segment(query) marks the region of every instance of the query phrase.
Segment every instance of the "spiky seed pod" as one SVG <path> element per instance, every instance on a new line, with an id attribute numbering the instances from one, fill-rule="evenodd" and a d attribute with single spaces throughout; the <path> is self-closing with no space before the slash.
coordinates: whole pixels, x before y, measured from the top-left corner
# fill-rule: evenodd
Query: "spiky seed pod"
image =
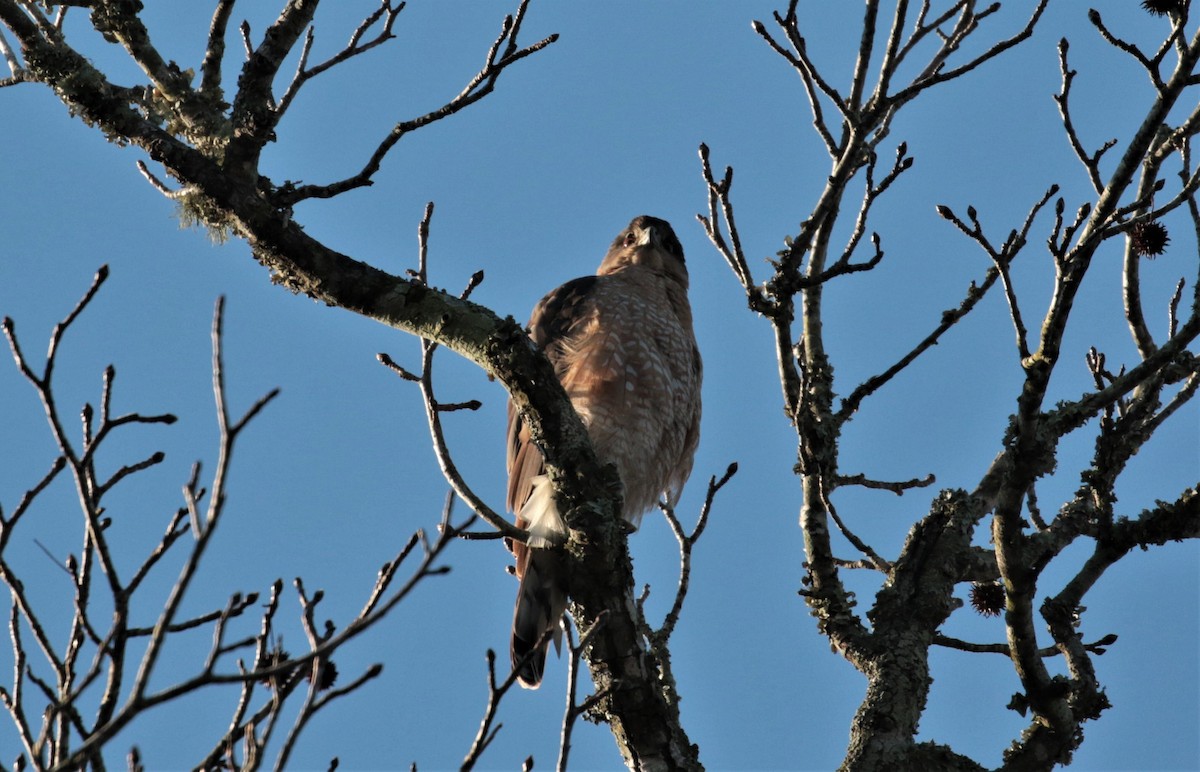
<path id="1" fill-rule="evenodd" d="M 335 683 L 337 679 L 338 673 L 336 666 L 332 661 L 326 661 L 321 671 L 321 679 L 318 685 L 318 691 L 322 691 L 331 688 Z M 311 680 L 312 675 L 311 668 L 306 676 L 306 680 Z"/>
<path id="2" fill-rule="evenodd" d="M 1166 15 L 1171 12 L 1181 12 L 1185 6 L 1186 0 L 1143 0 L 1142 5 L 1143 9 L 1154 15 L 1161 16 Z"/>
<path id="3" fill-rule="evenodd" d="M 1005 592 L 1003 586 L 996 582 L 974 582 L 970 594 L 970 601 L 972 606 L 979 614 L 989 617 L 999 615 L 1005 606 Z"/>
<path id="4" fill-rule="evenodd" d="M 289 660 L 291 655 L 280 646 L 276 645 L 270 650 L 265 653 L 264 657 L 256 663 L 256 669 L 260 670 L 275 667 Z M 286 680 L 288 674 L 286 672 L 263 678 L 261 682 L 266 685 L 271 685 L 271 681 L 280 682 Z"/>
<path id="5" fill-rule="evenodd" d="M 1131 248 L 1136 255 L 1152 258 L 1164 253 L 1166 247 L 1170 241 L 1167 229 L 1159 221 L 1146 221 L 1137 224 L 1130 229 Z"/>

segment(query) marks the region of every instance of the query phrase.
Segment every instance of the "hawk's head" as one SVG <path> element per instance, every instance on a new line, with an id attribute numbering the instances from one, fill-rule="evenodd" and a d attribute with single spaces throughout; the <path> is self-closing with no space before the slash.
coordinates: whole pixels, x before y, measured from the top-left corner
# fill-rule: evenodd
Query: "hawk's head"
<path id="1" fill-rule="evenodd" d="M 636 266 L 650 270 L 666 279 L 677 282 L 685 288 L 688 286 L 688 276 L 682 247 L 670 224 L 663 220 L 647 215 L 635 217 L 631 222 L 613 242 L 597 272 L 598 276 L 613 273 L 627 267 Z"/>

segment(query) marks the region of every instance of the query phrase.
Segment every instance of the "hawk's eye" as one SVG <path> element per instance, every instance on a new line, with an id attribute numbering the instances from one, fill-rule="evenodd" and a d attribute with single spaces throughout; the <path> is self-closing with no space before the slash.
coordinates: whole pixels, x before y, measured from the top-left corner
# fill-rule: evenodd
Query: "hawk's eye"
<path id="1" fill-rule="evenodd" d="M 637 241 L 637 237 L 635 233 L 631 231 L 625 235 L 624 240 L 624 244 L 626 247 L 630 247 L 634 245 Z"/>

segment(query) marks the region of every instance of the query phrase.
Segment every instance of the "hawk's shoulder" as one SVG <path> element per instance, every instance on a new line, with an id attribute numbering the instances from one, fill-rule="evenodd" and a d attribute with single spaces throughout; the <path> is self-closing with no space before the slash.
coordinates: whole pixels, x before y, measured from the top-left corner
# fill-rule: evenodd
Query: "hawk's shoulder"
<path id="1" fill-rule="evenodd" d="M 532 340 L 540 349 L 545 349 L 552 343 L 568 336 L 572 328 L 586 313 L 591 302 L 600 277 L 592 275 L 573 279 L 553 290 L 542 299 L 534 309 L 530 319 L 529 329 Z"/>

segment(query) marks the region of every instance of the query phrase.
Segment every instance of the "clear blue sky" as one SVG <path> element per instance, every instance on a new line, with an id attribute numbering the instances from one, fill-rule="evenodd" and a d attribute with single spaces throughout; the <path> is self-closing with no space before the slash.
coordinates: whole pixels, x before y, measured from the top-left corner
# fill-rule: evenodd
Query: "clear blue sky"
<path id="1" fill-rule="evenodd" d="M 773 6 L 760 3 L 567 3 L 535 0 L 524 28 L 526 43 L 557 31 L 560 42 L 508 72 L 485 102 L 399 142 L 370 188 L 298 207 L 295 217 L 329 246 L 396 274 L 416 265 L 416 228 L 426 201 L 437 202 L 430 245 L 431 281 L 457 292 L 479 268 L 488 277 L 473 298 L 520 320 L 550 287 L 593 270 L 610 240 L 632 216 L 646 212 L 672 221 L 687 251 L 706 379 L 702 445 L 679 513 L 693 519 L 707 478 L 736 459 L 742 470 L 721 496 L 695 555 L 691 595 L 671 646 L 686 728 L 710 769 L 831 769 L 840 761 L 865 682 L 819 635 L 797 592 L 802 574 L 794 438 L 783 417 L 768 326 L 745 310 L 739 288 L 693 218 L 706 205 L 696 148 L 708 142 L 716 166 L 734 164 L 738 222 L 754 268 L 775 252 L 821 191 L 828 168 L 795 75 L 750 29 L 751 18 L 769 19 Z M 103 366 L 116 363 L 115 410 L 177 413 L 179 425 L 128 430 L 100 465 L 111 470 L 163 448 L 167 462 L 124 483 L 108 503 L 128 567 L 161 535 L 194 459 L 216 463 L 208 333 L 214 298 L 226 295 L 227 375 L 235 411 L 276 385 L 283 394 L 247 431 L 236 455 L 227 514 L 187 612 L 220 607 L 233 591 L 264 591 L 277 576 L 325 590 L 324 613 L 341 625 L 361 607 L 377 570 L 415 529 L 435 526 L 446 490 L 430 451 L 418 392 L 374 361 L 381 350 L 415 370 L 418 344 L 409 336 L 275 288 L 241 241 L 215 247 L 203 231 L 180 229 L 172 206 L 136 173 L 141 151 L 117 148 L 67 114 L 46 89 L 30 85 L 0 91 L 0 313 L 14 318 L 27 354 L 40 356 L 52 326 L 71 308 L 101 263 L 111 265 L 110 282 L 64 344 L 56 377 L 64 415 L 98 399 Z M 1063 137 L 1051 95 L 1058 89 L 1057 40 L 1070 36 L 1077 124 L 1089 145 L 1124 136 L 1151 99 L 1144 75 L 1093 33 L 1083 3 L 1055 3 L 1035 37 L 1007 57 L 905 109 L 892 130 L 917 161 L 876 210 L 885 262 L 828 289 L 827 330 L 841 395 L 909 350 L 987 269 L 986 257 L 935 214 L 934 204 L 973 205 L 999 241 L 1052 182 L 1061 184 L 1070 211 L 1090 197 L 1086 180 Z M 474 734 L 485 703 L 485 649 L 506 650 L 514 587 L 499 543 L 456 543 L 445 557 L 453 572 L 427 583 L 373 632 L 344 648 L 336 662 L 345 682 L 376 661 L 384 675 L 318 717 L 292 759 L 294 768 L 319 768 L 337 754 L 344 769 L 457 767 Z M 936 474 L 936 488 L 904 495 L 849 491 L 836 501 L 844 518 L 883 555 L 894 554 L 939 487 L 973 487 L 998 449 L 1021 377 L 1003 298 L 997 292 L 923 360 L 865 405 L 844 436 L 843 470 L 889 480 Z M 1086 600 L 1084 638 L 1121 637 L 1095 665 L 1114 707 L 1087 728 L 1077 770 L 1198 769 L 1200 552 L 1193 542 L 1132 555 L 1108 573 Z M 357 170 L 392 123 L 440 106 L 476 72 L 511 3 L 412 2 L 397 23 L 398 40 L 308 84 L 265 155 L 264 171 L 276 181 L 332 182 Z M 922 733 L 992 766 L 1026 721 L 1004 707 L 1020 684 L 1003 658 L 938 650 Z M 453 453 L 470 482 L 497 508 L 503 503 L 504 390 L 446 352 L 437 368 L 443 400 L 482 399 L 481 412 L 447 417 Z M 1083 291 L 1052 399 L 1074 398 L 1089 386 L 1083 353 L 1096 344 L 1116 367 L 1134 355 L 1120 312 L 1119 245 L 1103 249 Z M 127 729 L 113 747 L 112 764 L 136 742 L 149 769 L 188 768 L 226 726 L 236 694 L 212 689 Z M 62 558 L 82 529 L 68 486 L 58 484 L 8 549 L 37 602 L 60 605 L 47 624 L 60 635 L 67 627 L 68 578 L 38 549 L 35 539 Z M 0 500 L 9 511 L 55 456 L 31 387 L 0 361 Z M 1120 514 L 1133 515 L 1197 482 L 1199 409 L 1182 410 L 1131 464 L 1118 490 Z M 543 689 L 509 696 L 484 767 L 513 769 L 530 753 L 542 770 L 554 764 L 567 668 L 552 659 Z M 813 52 L 834 84 L 845 85 L 857 39 L 858 5 L 801 3 Z M 198 69 L 211 3 L 147 3 L 146 20 L 165 57 Z M 651 584 L 650 614 L 663 614 L 673 590 L 678 552 L 662 519 L 650 516 L 633 542 L 638 582 Z M 1161 337 L 1174 281 L 1195 278 L 1197 246 L 1177 221 L 1167 255 L 1143 267 L 1149 323 Z M 1014 275 L 1031 328 L 1045 311 L 1053 268 L 1041 245 L 1051 223 L 1042 217 Z M 1059 475 L 1039 486 L 1046 513 L 1070 496 L 1092 444 L 1091 426 L 1064 445 Z M 314 59 L 331 55 L 374 3 L 357 0 L 322 7 Z M 579 768 L 614 768 L 620 761 L 606 728 L 578 727 L 572 758 Z M 1105 9 L 1110 27 L 1151 46 L 1166 26 L 1127 3 Z M 74 24 L 67 33 L 121 83 L 138 80 L 122 53 Z M 180 639 L 158 681 L 198 667 L 210 639 L 207 632 Z M 944 630 L 980 642 L 1003 641 L 1003 625 L 960 610 Z M 1081 544 L 1044 575 L 1051 594 L 1087 554 Z M 303 648 L 291 589 L 280 614 L 285 645 Z M 269 24 L 276 3 L 244 3 L 256 36 Z M 988 40 L 1021 24 L 1008 7 L 982 33 Z M 871 575 L 850 578 L 865 611 L 878 583 Z M 0 757 L 11 760 L 17 746 L 10 726 L 0 720 Z M 11 673 L 11 651 L 0 645 L 0 673 Z M 147 590 L 166 593 L 174 568 Z"/>

